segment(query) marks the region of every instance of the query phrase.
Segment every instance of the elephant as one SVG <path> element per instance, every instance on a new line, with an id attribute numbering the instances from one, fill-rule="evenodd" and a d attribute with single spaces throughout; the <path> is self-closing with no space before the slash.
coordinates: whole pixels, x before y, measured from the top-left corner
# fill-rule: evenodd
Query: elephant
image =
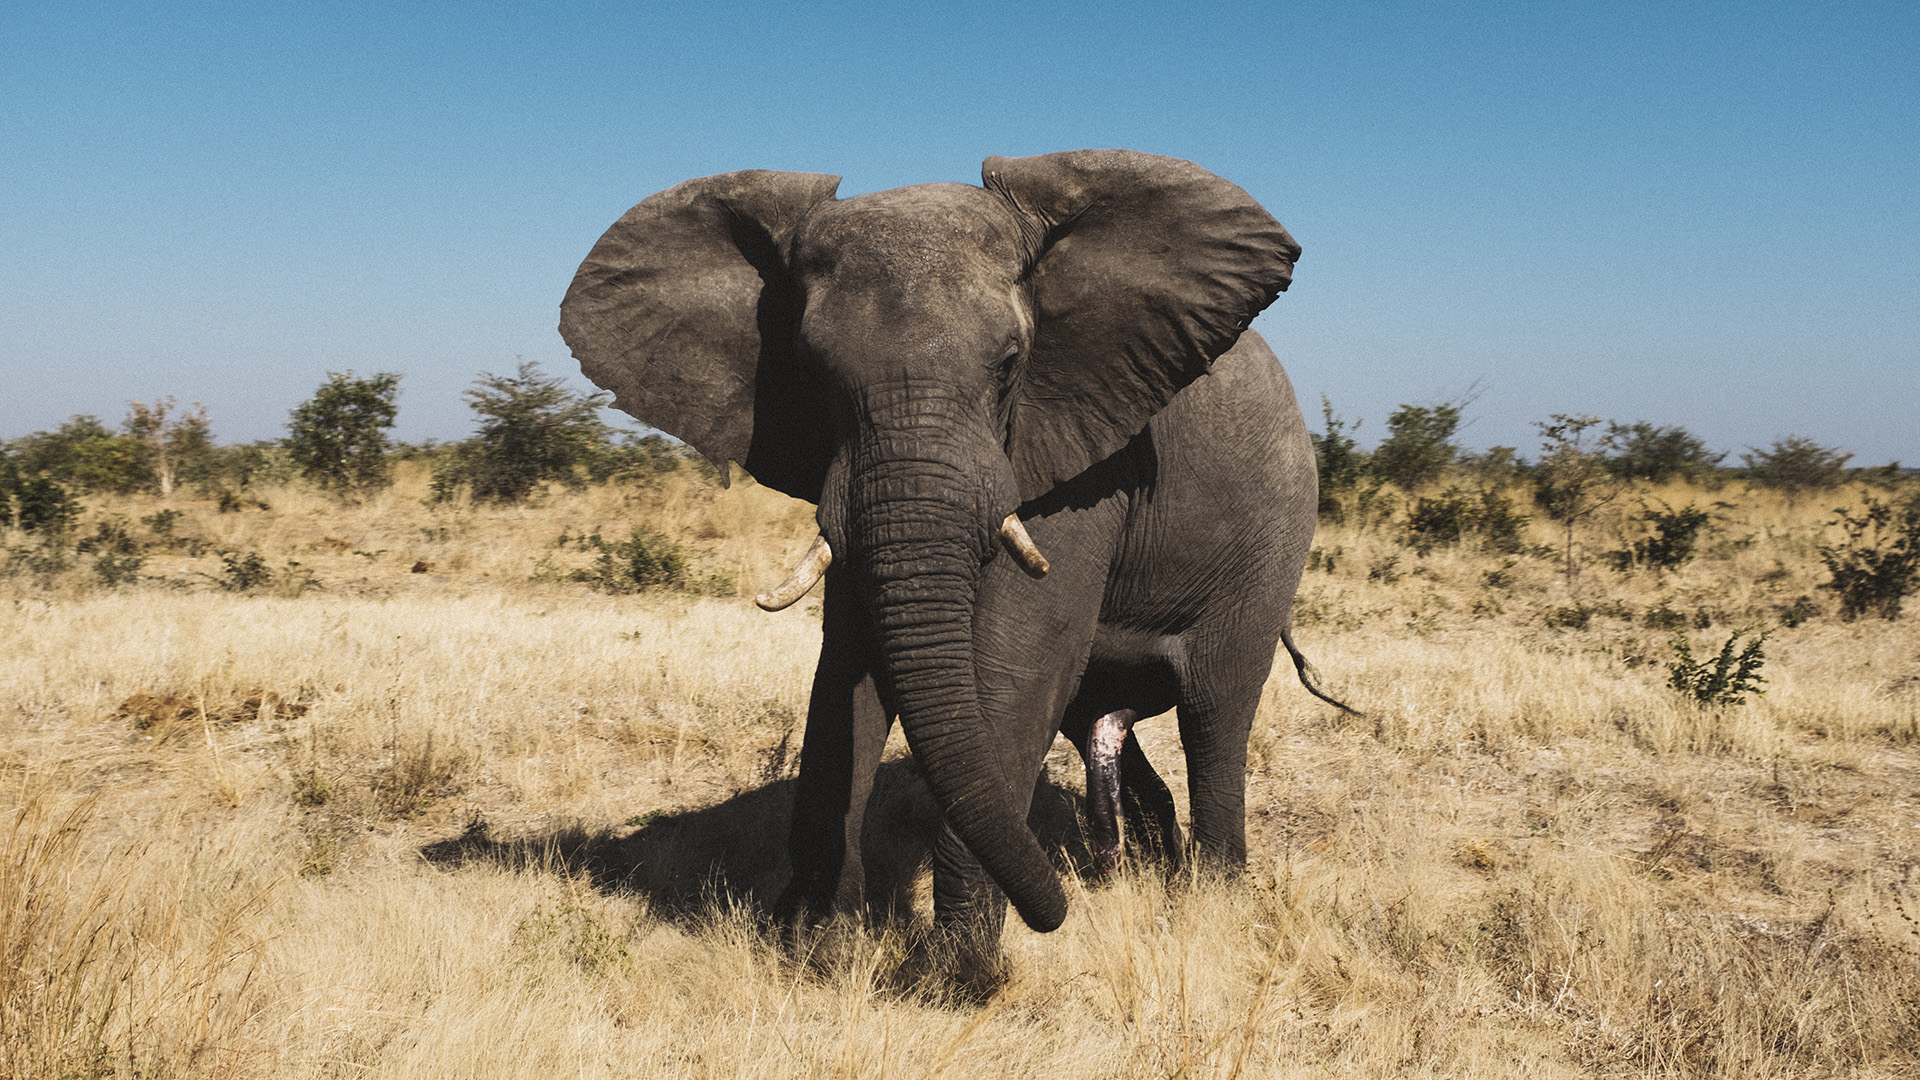
<path id="1" fill-rule="evenodd" d="M 1117 859 L 1127 816 L 1145 847 L 1231 871 L 1245 863 L 1245 763 L 1250 723 L 1281 644 L 1306 688 L 1325 700 L 1291 634 L 1292 603 L 1316 525 L 1317 485 L 1312 445 L 1284 370 L 1249 322 L 1288 287 L 1301 248 L 1244 190 L 1188 161 L 1123 150 L 1088 150 L 985 160 L 981 186 L 938 182 L 837 199 L 838 176 L 753 169 L 690 180 L 642 200 L 606 231 L 582 263 L 562 303 L 560 331 L 586 375 L 628 413 L 691 444 L 727 475 L 736 461 L 759 483 L 816 504 L 819 536 L 792 578 L 759 599 L 764 608 L 789 604 L 824 575 L 823 641 L 807 714 L 789 843 L 794 874 L 774 913 L 789 926 L 857 913 L 863 897 L 860 827 L 883 746 L 896 716 L 943 814 L 933 854 L 935 928 L 975 959 L 997 957 L 1008 901 L 1034 931 L 1055 930 L 1068 912 L 1062 879 L 1026 824 L 1032 789 L 1057 731 L 1086 756 L 1091 846 L 1101 867 Z M 1182 840 L 1170 794 L 1129 730 L 1134 720 L 1174 709 L 1189 771 L 1191 846 Z"/>

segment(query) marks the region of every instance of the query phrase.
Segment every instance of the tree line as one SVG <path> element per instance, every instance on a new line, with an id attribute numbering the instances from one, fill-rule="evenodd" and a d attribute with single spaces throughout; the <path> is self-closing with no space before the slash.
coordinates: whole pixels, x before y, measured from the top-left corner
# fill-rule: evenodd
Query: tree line
<path id="1" fill-rule="evenodd" d="M 358 497 L 390 484 L 396 461 L 425 458 L 431 465 L 433 498 L 444 502 L 465 493 L 475 500 L 506 503 L 524 500 L 550 481 L 576 485 L 670 470 L 689 460 L 709 469 L 702 459 L 662 436 L 619 432 L 599 418 L 603 396 L 580 394 L 530 361 L 508 376 L 484 373 L 462 394 L 479 421 L 473 437 L 452 443 L 400 444 L 389 437 L 397 418 L 400 374 L 331 372 L 310 397 L 292 409 L 283 438 L 219 446 L 214 440 L 206 410 L 198 402 L 184 409 L 172 398 L 132 403 L 117 430 L 91 414 L 75 416 L 57 428 L 0 442 L 0 522 L 30 531 L 64 528 L 78 514 L 78 494 L 171 494 L 182 486 L 219 501 L 223 510 L 241 508 L 254 487 L 300 479 L 346 498 Z"/>
<path id="2" fill-rule="evenodd" d="M 1407 493 L 1421 492 L 1446 475 L 1463 474 L 1503 481 L 1524 477 L 1552 484 L 1551 475 L 1571 458 L 1591 459 L 1595 468 L 1616 479 L 1661 484 L 1678 479 L 1710 487 L 1738 479 L 1793 495 L 1835 488 L 1851 479 L 1897 478 L 1905 473 L 1897 462 L 1870 469 L 1848 469 L 1853 453 L 1790 434 L 1765 448 L 1748 447 L 1737 466 L 1726 465 L 1727 452 L 1711 452 L 1702 439 L 1681 426 L 1606 420 L 1587 414 L 1558 414 L 1534 424 L 1542 436 L 1540 456 L 1530 460 L 1513 447 L 1495 446 L 1480 454 L 1464 450 L 1454 441 L 1465 402 L 1427 406 L 1402 404 L 1386 418 L 1386 437 L 1370 452 L 1361 448 L 1352 433 L 1360 424 L 1344 420 L 1323 397 L 1323 432 L 1312 435 L 1324 496 L 1364 487 L 1368 481 L 1393 484 Z"/>

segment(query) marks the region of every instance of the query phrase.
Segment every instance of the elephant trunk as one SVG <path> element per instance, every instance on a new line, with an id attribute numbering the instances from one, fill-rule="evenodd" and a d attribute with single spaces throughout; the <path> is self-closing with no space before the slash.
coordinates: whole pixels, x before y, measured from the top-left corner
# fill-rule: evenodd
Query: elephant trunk
<path id="1" fill-rule="evenodd" d="M 976 490 L 979 480 L 922 458 L 916 461 L 883 463 L 863 473 L 851 506 L 851 523 L 862 559 L 882 660 L 882 685 L 949 824 L 1002 889 L 1027 924 L 1040 933 L 1056 929 L 1065 918 L 1066 900 L 1058 876 L 1026 823 L 1001 761 L 1001 744 L 983 722 L 975 682 L 972 613 L 979 568 L 998 540 L 985 514 L 961 501 L 918 493 Z M 927 471 L 947 473 L 930 484 Z"/>

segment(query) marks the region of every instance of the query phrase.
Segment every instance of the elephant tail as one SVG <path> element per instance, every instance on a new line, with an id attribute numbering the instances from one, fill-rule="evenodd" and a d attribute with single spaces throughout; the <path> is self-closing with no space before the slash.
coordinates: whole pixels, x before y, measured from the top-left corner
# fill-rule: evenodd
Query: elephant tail
<path id="1" fill-rule="evenodd" d="M 1291 624 L 1282 629 L 1281 640 L 1294 665 L 1300 682 L 1310 694 L 1354 717 L 1361 717 L 1365 715 L 1326 693 L 1317 684 L 1318 674 L 1309 660 L 1293 641 Z"/>

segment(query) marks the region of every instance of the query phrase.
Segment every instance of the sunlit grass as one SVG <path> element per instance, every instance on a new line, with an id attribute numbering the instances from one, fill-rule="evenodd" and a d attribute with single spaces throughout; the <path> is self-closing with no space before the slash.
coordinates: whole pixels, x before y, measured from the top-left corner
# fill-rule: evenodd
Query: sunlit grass
<path id="1" fill-rule="evenodd" d="M 1231 882 L 1128 871 L 1099 887 L 1070 882 L 1071 917 L 1054 935 L 1008 929 L 1013 981 L 985 1006 L 953 1004 L 901 983 L 916 924 L 883 924 L 802 964 L 780 948 L 752 911 L 783 874 L 784 809 L 819 633 L 817 597 L 770 616 L 740 597 L 600 594 L 568 576 L 589 557 L 560 536 L 657 530 L 748 592 L 778 578 L 812 535 L 810 509 L 750 484 L 722 495 L 685 473 L 645 488 L 556 489 L 530 507 L 427 506 L 423 471 L 348 506 L 298 486 L 256 493 L 270 508 L 227 513 L 180 496 L 175 550 L 150 546 L 140 582 L 107 589 L 85 564 L 0 581 L 0 1070 L 11 1076 L 1238 1076 L 1909 1075 L 1920 1066 L 1920 786 L 1920 620 L 1839 622 L 1815 553 L 1831 501 L 1670 488 L 1668 502 L 1728 502 L 1700 558 L 1670 574 L 1608 570 L 1597 554 L 1625 544 L 1629 503 L 1585 532 L 1584 573 L 1569 583 L 1556 556 L 1440 548 L 1421 559 L 1388 526 L 1324 528 L 1300 600 L 1299 636 L 1330 688 L 1366 716 L 1325 709 L 1277 671 L 1252 734 L 1248 874 Z M 1672 630 L 1663 610 L 1708 654 L 1739 626 L 1768 624 L 1765 697 L 1706 710 L 1665 686 Z M 874 851 L 925 918 L 926 797 L 909 770 L 895 769 L 877 800 Z M 220 589 L 220 550 L 257 553 L 282 576 L 252 593 Z M 1184 770 L 1170 716 L 1142 723 L 1142 738 L 1184 806 Z M 99 501 L 84 522 L 151 515 L 158 499 Z M 1078 759 L 1056 747 L 1047 780 L 1071 798 Z M 1780 615 L 1804 595 L 1825 611 L 1789 627 Z"/>

